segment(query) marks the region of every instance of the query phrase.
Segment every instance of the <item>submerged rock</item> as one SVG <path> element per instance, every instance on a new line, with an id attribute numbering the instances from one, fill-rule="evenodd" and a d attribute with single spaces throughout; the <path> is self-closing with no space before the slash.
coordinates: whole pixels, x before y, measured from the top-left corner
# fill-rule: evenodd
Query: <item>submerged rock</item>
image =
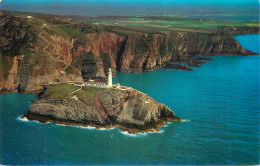
<path id="1" fill-rule="evenodd" d="M 200 67 L 202 63 L 208 63 L 201 60 L 193 59 L 187 61 L 188 66 L 199 67 Z"/>
<path id="2" fill-rule="evenodd" d="M 195 59 L 197 60 L 211 60 L 213 59 L 208 57 L 202 56 L 200 56 Z"/>
<path id="3" fill-rule="evenodd" d="M 63 124 L 85 126 L 93 126 L 99 128 L 108 128 L 117 127 L 132 133 L 159 130 L 158 126 L 165 125 L 163 124 L 174 120 L 181 121 L 183 120 L 179 118 L 173 113 L 173 111 L 166 106 L 154 100 L 154 99 L 143 93 L 128 87 L 123 87 L 123 89 L 111 89 L 88 87 L 84 87 L 80 90 L 70 95 L 69 94 L 79 88 L 73 85 L 65 84 L 60 84 L 56 85 L 53 85 L 46 87 L 39 100 L 34 103 L 25 114 L 24 117 L 30 120 L 36 120 L 44 123 L 49 122 Z"/>
<path id="4" fill-rule="evenodd" d="M 170 68 L 174 69 L 181 70 L 193 71 L 194 70 L 190 67 L 186 65 L 179 64 L 173 63 L 169 63 L 164 67 L 166 68 Z"/>

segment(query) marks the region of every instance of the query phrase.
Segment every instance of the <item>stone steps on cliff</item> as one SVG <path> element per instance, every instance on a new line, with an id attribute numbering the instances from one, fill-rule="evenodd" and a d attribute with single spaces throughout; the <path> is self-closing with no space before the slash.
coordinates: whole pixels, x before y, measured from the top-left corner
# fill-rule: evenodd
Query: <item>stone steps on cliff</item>
<path id="1" fill-rule="evenodd" d="M 25 57 L 22 63 L 22 67 L 21 71 L 20 80 L 19 91 L 23 92 L 25 91 L 28 84 L 29 75 L 30 73 L 31 67 L 29 63 L 29 58 L 27 57 Z"/>

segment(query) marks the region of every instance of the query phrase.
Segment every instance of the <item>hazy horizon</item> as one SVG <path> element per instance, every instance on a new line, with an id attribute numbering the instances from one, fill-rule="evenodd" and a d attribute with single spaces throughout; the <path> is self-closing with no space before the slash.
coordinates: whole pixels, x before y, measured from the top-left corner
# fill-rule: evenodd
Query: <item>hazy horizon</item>
<path id="1" fill-rule="evenodd" d="M 143 0 L 139 1 L 135 0 L 130 1 L 128 0 L 104 0 L 106 1 L 98 0 L 73 0 L 75 1 L 57 0 L 3 0 L 0 4 L 0 9 L 5 10 L 44 13 L 50 14 L 65 15 L 94 16 L 112 15 L 133 16 L 163 16 L 161 15 L 168 16 L 195 17 L 199 17 L 214 18 L 228 20 L 259 20 L 259 2 L 256 0 L 237 0 L 233 1 L 221 0 L 184 0 L 180 1 L 174 0 L 149 0 Z"/>

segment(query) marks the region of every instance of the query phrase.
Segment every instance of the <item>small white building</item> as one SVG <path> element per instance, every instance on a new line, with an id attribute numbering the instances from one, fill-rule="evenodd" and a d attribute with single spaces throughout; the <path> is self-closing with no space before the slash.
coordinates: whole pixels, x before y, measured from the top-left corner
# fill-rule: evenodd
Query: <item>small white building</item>
<path id="1" fill-rule="evenodd" d="M 32 16 L 28 15 L 27 14 L 27 19 L 32 19 Z"/>
<path id="2" fill-rule="evenodd" d="M 120 89 L 120 84 L 118 82 L 116 85 L 117 90 L 118 89 Z"/>
<path id="3" fill-rule="evenodd" d="M 78 100 L 78 97 L 76 95 L 72 97 L 74 100 Z"/>

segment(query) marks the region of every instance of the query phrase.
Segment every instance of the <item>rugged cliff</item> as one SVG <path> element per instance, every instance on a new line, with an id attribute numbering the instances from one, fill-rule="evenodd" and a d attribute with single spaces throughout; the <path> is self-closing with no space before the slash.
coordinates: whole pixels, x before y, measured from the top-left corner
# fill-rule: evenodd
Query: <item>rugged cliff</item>
<path id="1" fill-rule="evenodd" d="M 30 120 L 36 120 L 44 123 L 49 122 L 64 124 L 84 126 L 94 126 L 98 128 L 107 128 L 118 127 L 128 131 L 131 133 L 152 131 L 156 130 L 159 131 L 158 127 L 164 125 L 164 123 L 174 120 L 181 121 L 168 107 L 156 101 L 147 95 L 130 88 L 126 87 L 120 90 L 118 89 L 108 89 L 89 87 L 83 87 L 83 88 L 67 84 L 60 84 L 58 85 L 51 85 L 45 88 L 39 100 L 35 102 L 25 114 L 24 116 Z"/>
<path id="2" fill-rule="evenodd" d="M 121 26 L 102 25 L 79 21 L 74 20 L 70 18 L 49 15 L 31 14 L 34 18 L 26 18 L 27 14 L 21 13 L 13 13 L 0 11 L 1 24 L 0 28 L 0 54 L 0 82 L 1 92 L 11 92 L 18 91 L 24 93 L 38 93 L 42 91 L 42 84 L 50 82 L 77 81 L 87 80 L 91 78 L 102 79 L 106 77 L 107 70 L 110 66 L 114 71 L 129 72 L 136 72 L 149 71 L 164 67 L 169 67 L 188 70 L 192 70 L 187 66 L 199 66 L 203 63 L 204 55 L 222 54 L 227 55 L 253 55 L 254 53 L 243 48 L 231 35 L 235 34 L 252 33 L 259 33 L 259 27 L 224 27 L 212 30 L 212 33 L 205 33 L 189 31 L 176 30 L 168 31 L 157 31 L 147 32 L 128 30 Z M 177 66 L 175 65 L 185 63 L 185 66 Z"/>

